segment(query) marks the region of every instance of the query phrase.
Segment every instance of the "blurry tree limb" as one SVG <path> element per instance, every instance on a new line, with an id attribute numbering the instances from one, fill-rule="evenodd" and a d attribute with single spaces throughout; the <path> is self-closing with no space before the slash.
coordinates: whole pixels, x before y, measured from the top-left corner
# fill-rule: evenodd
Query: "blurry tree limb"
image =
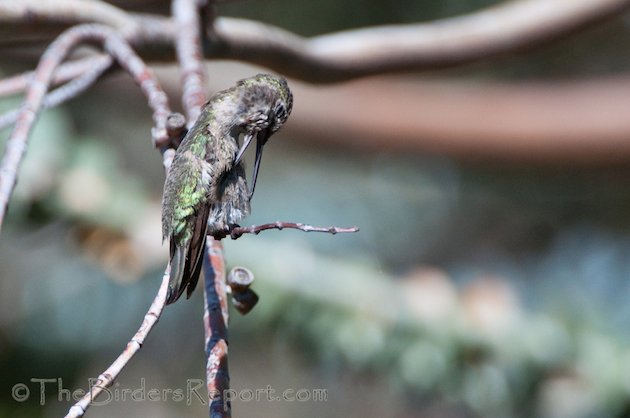
<path id="1" fill-rule="evenodd" d="M 403 71 L 419 71 L 463 64 L 514 51 L 569 34 L 585 26 L 613 16 L 630 6 L 630 0 L 513 0 L 475 13 L 426 23 L 372 27 L 318 36 L 307 39 L 271 25 L 242 19 L 218 18 L 214 21 L 214 36 L 208 41 L 205 53 L 206 58 L 235 59 L 267 67 L 292 77 L 311 82 L 334 82 L 380 73 Z M 154 15 L 140 15 L 128 14 L 137 24 L 124 27 L 129 29 L 123 35 L 145 59 L 172 60 L 177 29 L 172 20 Z M 1 37 L 0 48 L 21 47 L 20 42 L 13 44 L 11 40 L 19 39 L 19 29 L 28 30 L 29 26 L 25 24 Z M 87 13 L 73 15 L 75 24 L 81 21 L 95 21 L 101 17 Z M 64 0 L 64 3 L 75 3 L 77 8 L 88 2 L 78 0 Z M 4 5 L 0 2 L 0 16 L 7 13 Z M 35 0 L 21 2 L 29 4 Z"/>
<path id="2" fill-rule="evenodd" d="M 213 50 L 219 58 L 236 59 L 268 67 L 295 78 L 311 82 L 328 82 L 341 81 L 368 75 L 400 71 L 416 71 L 440 68 L 463 64 L 509 52 L 554 39 L 601 19 L 612 16 L 630 6 L 630 0 L 515 0 L 468 15 L 426 23 L 373 27 L 336 33 L 305 39 L 275 27 L 247 20 L 222 18 L 217 19 L 215 26 L 217 36 Z"/>
<path id="3" fill-rule="evenodd" d="M 630 77 L 617 77 L 576 81 L 512 83 L 485 82 L 474 84 L 445 80 L 433 81 L 374 79 L 328 88 L 295 85 L 294 90 L 304 104 L 295 110 L 284 134 L 317 147 L 327 145 L 336 148 L 379 152 L 383 150 L 407 153 L 438 153 L 458 158 L 531 163 L 599 164 L 630 160 L 630 122 L 626 111 L 630 106 Z M 376 118 L 366 118 L 365 115 L 380 115 Z"/>
<path id="4" fill-rule="evenodd" d="M 159 290 L 149 309 L 146 314 L 140 327 L 136 333 L 128 343 L 125 349 L 113 363 L 102 373 L 98 377 L 95 382 L 91 384 L 87 393 L 75 404 L 69 410 L 65 418 L 74 418 L 83 416 L 86 411 L 97 396 L 112 385 L 117 377 L 130 360 L 140 349 L 149 333 L 158 321 L 162 313 L 165 304 L 170 274 L 170 264 L 165 271 Z"/>

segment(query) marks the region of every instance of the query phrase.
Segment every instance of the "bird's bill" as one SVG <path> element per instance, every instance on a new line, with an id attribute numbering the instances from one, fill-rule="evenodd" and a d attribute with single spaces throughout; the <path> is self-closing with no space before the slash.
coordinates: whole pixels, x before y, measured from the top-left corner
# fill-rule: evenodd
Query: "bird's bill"
<path id="1" fill-rule="evenodd" d="M 254 137 L 256 137 L 256 151 L 255 158 L 253 175 L 249 197 L 250 201 L 253 196 L 261 161 L 263 148 L 270 135 L 268 130 L 265 130 L 254 133 L 246 134 L 244 138 L 243 143 L 236 156 L 234 165 L 238 164 L 242 159 L 245 152 L 251 143 Z"/>
<path id="2" fill-rule="evenodd" d="M 238 164 L 241 160 L 246 150 L 250 144 L 254 137 L 254 133 L 249 133 L 245 135 L 243 143 L 236 156 L 234 164 Z"/>
<path id="3" fill-rule="evenodd" d="M 261 161 L 262 155 L 263 147 L 267 139 L 262 137 L 266 135 L 266 131 L 259 134 L 261 136 L 257 138 L 255 159 L 253 175 L 251 188 L 249 198 L 250 201 L 253 196 L 256 183 Z"/>

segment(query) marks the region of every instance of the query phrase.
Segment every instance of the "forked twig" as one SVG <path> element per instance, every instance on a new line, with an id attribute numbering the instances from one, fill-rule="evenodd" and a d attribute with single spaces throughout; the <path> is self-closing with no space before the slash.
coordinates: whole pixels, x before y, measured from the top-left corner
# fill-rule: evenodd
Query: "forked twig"
<path id="1" fill-rule="evenodd" d="M 51 86 L 56 86 L 67 82 L 81 76 L 95 67 L 99 67 L 103 61 L 111 61 L 111 57 L 106 54 L 99 54 L 84 58 L 69 61 L 59 65 L 52 78 L 51 82 Z M 7 96 L 17 94 L 23 92 L 29 85 L 35 77 L 35 71 L 28 71 L 23 73 L 5 78 L 0 81 L 0 96 Z"/>
<path id="2" fill-rule="evenodd" d="M 87 409 L 95 398 L 106 389 L 111 386 L 118 375 L 131 359 L 141 348 L 147 336 L 159 319 L 165 305 L 167 289 L 170 275 L 170 263 L 166 269 L 158 292 L 143 320 L 142 324 L 136 333 L 128 343 L 125 349 L 113 363 L 102 373 L 98 377 L 95 383 L 90 385 L 89 392 L 75 404 L 71 407 L 65 418 L 74 418 L 83 416 Z"/>
<path id="3" fill-rule="evenodd" d="M 40 111 L 54 72 L 68 54 L 78 45 L 85 42 L 100 42 L 108 54 L 115 58 L 122 68 L 131 74 L 147 97 L 149 106 L 153 109 L 154 128 L 152 130 L 153 139 L 156 146 L 170 141 L 166 129 L 166 120 L 170 113 L 167 97 L 151 71 L 118 33 L 109 27 L 101 25 L 82 25 L 71 28 L 59 36 L 44 52 L 28 89 L 13 130 L 7 141 L 5 153 L 0 164 L 0 229 L 5 216 L 9 200 L 15 185 L 19 167 L 25 152 L 29 135 Z"/>
<path id="4" fill-rule="evenodd" d="M 93 85 L 111 66 L 113 61 L 110 55 L 99 57 L 90 69 L 45 95 L 42 106 L 45 108 L 50 108 L 55 107 L 79 95 Z M 15 109 L 0 115 L 0 131 L 14 123 L 18 118 L 20 113 L 20 109 Z"/>
<path id="5" fill-rule="evenodd" d="M 16 182 L 18 169 L 25 152 L 30 131 L 35 122 L 55 70 L 70 51 L 74 48 L 81 37 L 76 29 L 71 29 L 58 37 L 47 49 L 42 56 L 32 81 L 30 84 L 13 131 L 7 141 L 4 155 L 0 164 L 0 229 L 4 218 L 9 200 Z"/>

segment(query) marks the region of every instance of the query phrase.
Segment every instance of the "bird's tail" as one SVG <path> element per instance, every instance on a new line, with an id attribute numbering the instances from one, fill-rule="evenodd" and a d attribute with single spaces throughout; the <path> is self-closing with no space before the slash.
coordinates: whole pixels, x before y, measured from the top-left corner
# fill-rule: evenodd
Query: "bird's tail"
<path id="1" fill-rule="evenodd" d="M 181 295 L 183 291 L 182 284 L 182 280 L 184 275 L 186 260 L 186 247 L 176 247 L 172 253 L 170 264 L 170 274 L 169 283 L 166 301 L 166 304 L 174 303 Z"/>
<path id="2" fill-rule="evenodd" d="M 203 234 L 192 239 L 187 245 L 175 246 L 171 248 L 171 258 L 170 262 L 171 266 L 169 283 L 166 304 L 171 304 L 178 300 L 187 288 L 187 297 L 190 297 L 197 284 L 203 262 L 203 256 L 205 252 L 206 236 Z"/>

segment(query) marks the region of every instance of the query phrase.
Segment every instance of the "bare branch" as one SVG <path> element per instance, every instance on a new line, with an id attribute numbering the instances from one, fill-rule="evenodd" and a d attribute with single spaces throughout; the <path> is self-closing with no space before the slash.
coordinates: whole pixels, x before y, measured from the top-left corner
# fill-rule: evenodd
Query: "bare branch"
<path id="1" fill-rule="evenodd" d="M 165 305 L 167 291 L 170 274 L 170 265 L 168 265 L 165 271 L 158 293 L 149 308 L 140 327 L 134 336 L 130 340 L 125 349 L 119 356 L 97 379 L 96 383 L 92 384 L 88 393 L 70 408 L 66 418 L 74 418 L 83 416 L 86 411 L 99 394 L 111 386 L 122 370 L 133 357 L 140 349 L 149 333 L 158 321 Z"/>
<path id="2" fill-rule="evenodd" d="M 173 0 L 172 7 L 172 12 L 176 27 L 177 33 L 175 40 L 177 55 L 180 66 L 183 90 L 183 103 L 189 126 L 193 124 L 199 115 L 202 107 L 206 100 L 207 90 L 201 42 L 202 38 L 201 21 L 199 7 L 194 0 Z"/>
<path id="3" fill-rule="evenodd" d="M 0 164 L 0 229 L 2 224 L 10 196 L 15 185 L 18 168 L 25 152 L 29 134 L 38 114 L 52 77 L 54 71 L 69 52 L 79 41 L 76 30 L 71 29 L 53 42 L 43 55 L 37 68 L 34 78 L 28 88 L 24 102 L 12 133 L 7 141 L 5 153 Z"/>
<path id="4" fill-rule="evenodd" d="M 297 229 L 306 232 L 322 232 L 332 234 L 334 235 L 338 233 L 351 233 L 360 231 L 358 227 L 343 228 L 334 226 L 326 227 L 316 227 L 307 224 L 275 221 L 277 222 L 258 225 L 253 225 L 249 227 L 242 227 L 238 226 L 231 229 L 231 231 L 227 232 L 225 236 L 230 235 L 232 239 L 237 239 L 245 234 L 254 234 L 256 235 L 265 230 L 275 229 L 280 230 L 285 229 Z"/>
<path id="5" fill-rule="evenodd" d="M 59 105 L 79 95 L 90 87 L 111 67 L 113 60 L 110 56 L 96 56 L 91 68 L 74 79 L 47 94 L 42 104 L 44 108 L 51 108 Z M 14 123 L 17 119 L 20 113 L 20 109 L 15 109 L 0 115 L 0 130 Z"/>
<path id="6" fill-rule="evenodd" d="M 210 417 L 231 417 L 231 407 L 230 400 L 225 398 L 226 391 L 229 387 L 227 328 L 229 318 L 226 291 L 226 277 L 222 243 L 208 236 L 206 256 L 203 269 L 204 279 L 204 326 L 206 339 L 207 373 L 207 386 L 210 403 Z"/>

